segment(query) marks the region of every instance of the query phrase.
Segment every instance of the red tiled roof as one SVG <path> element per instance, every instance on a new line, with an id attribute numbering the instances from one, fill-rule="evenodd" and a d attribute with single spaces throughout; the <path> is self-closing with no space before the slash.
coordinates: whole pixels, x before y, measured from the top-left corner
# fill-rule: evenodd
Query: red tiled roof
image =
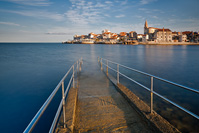
<path id="1" fill-rule="evenodd" d="M 111 34 L 111 32 L 105 32 L 102 34 Z"/>
<path id="2" fill-rule="evenodd" d="M 164 31 L 162 30 L 167 31 L 172 31 L 169 29 L 156 29 L 159 31 Z"/>
<path id="3" fill-rule="evenodd" d="M 120 36 L 125 36 L 126 34 L 126 32 L 120 32 Z"/>
<path id="4" fill-rule="evenodd" d="M 182 32 L 182 34 L 189 34 L 193 32 L 190 31 L 186 31 Z"/>
<path id="5" fill-rule="evenodd" d="M 172 34 L 177 34 L 179 32 L 174 31 L 176 32 L 172 32 Z"/>

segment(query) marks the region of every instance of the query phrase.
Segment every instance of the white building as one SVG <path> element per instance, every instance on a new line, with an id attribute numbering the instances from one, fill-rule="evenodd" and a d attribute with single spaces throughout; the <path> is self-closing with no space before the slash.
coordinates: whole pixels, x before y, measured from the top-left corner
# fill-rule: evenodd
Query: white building
<path id="1" fill-rule="evenodd" d="M 148 38 L 149 40 L 149 35 L 147 34 L 145 35 L 143 35 L 142 38 L 142 42 L 147 42 Z"/>
<path id="2" fill-rule="evenodd" d="M 162 28 L 164 29 L 157 29 L 155 33 L 154 32 L 154 36 L 155 40 L 153 41 L 158 42 L 172 42 L 172 31 L 170 29 L 166 29 Z"/>
<path id="3" fill-rule="evenodd" d="M 105 30 L 102 30 L 102 34 L 107 32 L 111 32 L 107 29 L 103 29 Z"/>
<path id="4" fill-rule="evenodd" d="M 137 38 L 139 42 L 141 42 L 143 37 L 143 34 L 137 34 Z"/>
<path id="5" fill-rule="evenodd" d="M 183 34 L 181 35 L 179 35 L 179 42 L 186 42 L 187 40 L 187 35 Z"/>

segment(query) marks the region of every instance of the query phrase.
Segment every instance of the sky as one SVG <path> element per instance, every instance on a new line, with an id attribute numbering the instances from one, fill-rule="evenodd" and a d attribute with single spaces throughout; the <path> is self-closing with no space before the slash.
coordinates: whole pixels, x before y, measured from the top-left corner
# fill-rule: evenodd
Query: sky
<path id="1" fill-rule="evenodd" d="M 168 28 L 174 31 L 199 31 L 199 0 L 0 0 L 0 42 L 59 42 L 66 41 L 70 39 L 72 40 L 74 35 L 85 35 L 91 32 L 98 34 L 100 34 L 103 29 L 107 29 L 114 33 L 135 31 L 139 34 L 143 34 L 145 20 L 148 20 L 148 27 Z"/>

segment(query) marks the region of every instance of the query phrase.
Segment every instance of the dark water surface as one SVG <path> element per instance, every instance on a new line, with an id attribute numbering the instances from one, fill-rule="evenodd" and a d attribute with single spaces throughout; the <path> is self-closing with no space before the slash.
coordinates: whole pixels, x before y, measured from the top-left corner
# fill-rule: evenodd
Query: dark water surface
<path id="1" fill-rule="evenodd" d="M 166 79 L 187 86 L 197 89 L 199 89 L 199 46 L 160 46 L 138 45 L 134 46 L 118 45 L 81 45 L 75 44 L 71 45 L 55 43 L 0 43 L 0 123 L 0 132 L 22 132 L 58 83 L 73 63 L 81 57 L 85 60 L 89 60 L 91 63 L 97 60 L 98 56 L 103 57 L 108 59 L 125 65 Z M 156 97 L 154 97 L 154 109 L 177 127 L 184 131 L 199 131 L 198 120 L 191 118 L 187 115 Z M 199 96 L 182 89 L 167 85 L 158 81 L 154 81 L 154 90 L 195 113 L 195 114 L 199 115 Z M 55 99 L 52 104 L 47 110 L 47 112 L 41 119 L 40 126 L 35 128 L 37 132 L 48 132 L 52 120 L 56 109 L 55 103 L 60 102 Z M 126 85 L 146 102 L 150 104 L 150 95 L 144 89 L 132 84 L 121 77 L 121 82 Z M 139 81 L 150 87 L 150 78 L 132 73 L 126 72 L 130 76 L 134 76 Z"/>

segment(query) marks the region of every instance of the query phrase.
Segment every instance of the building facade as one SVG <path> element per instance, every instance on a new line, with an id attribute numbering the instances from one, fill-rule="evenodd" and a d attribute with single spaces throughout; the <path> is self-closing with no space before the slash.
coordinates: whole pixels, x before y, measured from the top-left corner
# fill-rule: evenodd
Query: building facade
<path id="1" fill-rule="evenodd" d="M 172 33 L 170 29 L 167 29 L 163 28 L 163 29 L 152 27 L 148 27 L 148 23 L 146 19 L 144 26 L 144 32 L 145 38 L 142 40 L 146 42 L 148 41 L 163 42 L 172 42 Z"/>
<path id="2" fill-rule="evenodd" d="M 172 31 L 170 29 L 166 29 L 162 28 L 164 29 L 157 29 L 155 33 L 154 34 L 155 40 L 153 41 L 158 42 L 172 42 Z"/>

